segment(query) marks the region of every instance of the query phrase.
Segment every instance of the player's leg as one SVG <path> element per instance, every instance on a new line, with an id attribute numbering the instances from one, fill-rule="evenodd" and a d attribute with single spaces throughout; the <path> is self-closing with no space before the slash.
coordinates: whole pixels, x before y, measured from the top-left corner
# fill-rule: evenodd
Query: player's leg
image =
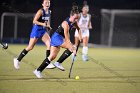
<path id="1" fill-rule="evenodd" d="M 60 64 L 63 63 L 64 61 L 64 60 L 68 58 L 72 53 L 69 49 L 71 48 L 71 44 L 70 46 L 69 44 L 70 47 L 68 47 L 66 46 L 68 45 L 64 43 L 62 46 L 65 47 L 67 47 L 67 48 L 68 49 L 63 52 L 63 53 L 57 61 L 57 62 L 54 63 L 55 66 L 61 70 L 64 71 L 64 67 Z M 78 44 L 78 39 L 79 41 L 78 35 L 78 31 L 76 29 L 75 34 L 75 46 L 79 45 Z M 53 67 L 52 65 L 51 69 Z M 73 55 L 72 56 L 73 58 Z"/>
<path id="2" fill-rule="evenodd" d="M 46 33 L 45 33 L 42 38 L 42 40 L 46 46 L 47 48 L 46 52 L 46 56 L 47 58 L 50 54 L 50 36 Z"/>
<path id="3" fill-rule="evenodd" d="M 60 64 L 63 62 L 64 62 L 64 60 L 68 58 L 71 54 L 72 52 L 68 49 L 66 49 L 56 62 L 53 64 L 50 63 L 47 67 L 47 68 L 52 69 L 56 67 L 63 71 L 65 71 L 64 67 Z"/>
<path id="4" fill-rule="evenodd" d="M 17 69 L 19 69 L 19 64 L 20 62 L 27 53 L 34 48 L 34 46 L 38 40 L 38 38 L 42 37 L 41 36 L 41 32 L 39 30 L 39 26 L 35 25 L 34 25 L 32 29 L 32 31 L 30 35 L 30 40 L 28 46 L 24 49 L 23 50 L 18 57 L 19 58 L 14 58 L 14 67 Z"/>
<path id="5" fill-rule="evenodd" d="M 42 38 L 42 40 L 45 44 L 47 48 L 46 53 L 46 59 L 50 54 L 50 36 L 46 33 L 45 33 Z M 56 67 L 51 63 L 45 68 L 52 69 Z"/>
<path id="6" fill-rule="evenodd" d="M 80 37 L 75 36 L 75 46 L 78 46 L 79 38 Z"/>
<path id="7" fill-rule="evenodd" d="M 84 61 L 88 61 L 88 55 L 87 57 L 88 52 L 88 48 L 89 34 L 89 30 L 87 29 L 88 30 L 84 30 L 82 34 L 83 42 L 82 55 L 83 62 Z"/>
<path id="8" fill-rule="evenodd" d="M 63 71 L 65 71 L 65 70 L 61 63 L 65 61 L 63 60 L 66 60 L 72 53 L 71 48 L 73 47 L 72 44 L 67 44 L 65 41 L 61 46 L 61 47 L 66 48 L 66 49 L 57 61 L 57 62 L 54 63 L 54 66 L 58 68 Z"/>
<path id="9" fill-rule="evenodd" d="M 72 53 L 69 49 L 66 49 L 60 57 L 54 64 L 54 66 L 58 68 L 63 71 L 65 71 L 64 67 L 62 65 L 62 61 L 63 63 L 65 59 L 66 60 Z"/>
<path id="10" fill-rule="evenodd" d="M 34 46 L 38 40 L 37 38 L 30 38 L 30 40 L 28 46 L 24 49 L 23 50 L 18 57 L 19 58 L 14 58 L 14 67 L 17 69 L 21 68 L 19 66 L 20 62 L 27 53 L 34 48 Z"/>
<path id="11" fill-rule="evenodd" d="M 82 57 L 83 61 L 88 61 L 88 55 L 87 57 L 88 51 L 88 43 L 89 37 L 85 36 L 84 38 L 83 36 L 83 44 L 82 53 Z"/>
<path id="12" fill-rule="evenodd" d="M 60 47 L 55 47 L 51 46 L 51 49 L 49 57 L 47 57 L 37 69 L 33 72 L 38 78 L 42 78 L 43 76 L 41 74 L 42 71 L 49 65 L 52 60 L 56 58 L 57 55 L 60 50 Z"/>

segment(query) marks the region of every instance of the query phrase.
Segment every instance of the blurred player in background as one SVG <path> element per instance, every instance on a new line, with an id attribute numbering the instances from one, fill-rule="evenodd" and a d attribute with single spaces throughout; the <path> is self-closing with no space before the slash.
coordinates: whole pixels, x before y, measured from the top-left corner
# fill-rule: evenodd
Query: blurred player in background
<path id="1" fill-rule="evenodd" d="M 20 67 L 20 62 L 25 55 L 31 50 L 33 49 L 39 38 L 41 38 L 43 42 L 44 42 L 47 47 L 46 54 L 46 56 L 49 56 L 50 52 L 50 37 L 47 32 L 50 28 L 51 30 L 50 23 L 51 10 L 49 10 L 50 4 L 50 0 L 43 0 L 42 4 L 43 8 L 39 9 L 36 14 L 33 20 L 33 24 L 32 31 L 30 35 L 30 38 L 29 45 L 24 49 L 23 50 L 18 57 L 19 58 L 14 58 L 14 67 L 17 69 L 21 68 Z"/>
<path id="2" fill-rule="evenodd" d="M 87 12 L 89 12 L 89 7 L 86 3 L 84 6 L 83 4 L 82 12 L 80 13 L 80 17 L 78 21 L 78 26 L 80 27 L 82 35 L 83 46 L 82 51 L 82 57 L 83 61 L 88 61 L 88 55 L 87 57 L 88 51 L 88 46 L 89 36 L 90 32 L 89 34 L 89 29 L 92 29 L 91 20 L 91 15 Z M 77 47 L 79 38 L 77 37 L 79 37 L 78 34 L 79 36 L 77 29 L 75 32 L 75 44 Z"/>
<path id="3" fill-rule="evenodd" d="M 80 41 L 82 37 L 81 38 L 81 33 L 80 29 L 77 24 L 78 17 L 79 13 L 78 8 L 77 6 L 73 6 L 71 11 L 70 13 L 70 17 L 66 18 L 54 33 L 51 38 L 51 52 L 49 56 L 50 57 L 47 57 L 37 69 L 33 72 L 36 76 L 38 78 L 42 78 L 43 76 L 41 74 L 42 71 L 49 65 L 51 61 L 55 59 L 57 55 L 60 50 L 60 46 L 61 47 L 66 49 L 63 54 L 63 56 L 61 56 L 61 59 L 65 60 L 67 58 L 72 54 L 72 51 L 75 55 L 76 53 L 76 47 L 72 44 L 70 40 L 70 36 L 69 32 L 72 31 L 73 26 L 74 28 L 75 26 L 78 31 L 79 35 L 79 37 Z M 61 64 L 62 63 L 57 62 L 56 61 L 55 66 L 58 68 L 62 70 L 63 70 L 63 68 Z"/>

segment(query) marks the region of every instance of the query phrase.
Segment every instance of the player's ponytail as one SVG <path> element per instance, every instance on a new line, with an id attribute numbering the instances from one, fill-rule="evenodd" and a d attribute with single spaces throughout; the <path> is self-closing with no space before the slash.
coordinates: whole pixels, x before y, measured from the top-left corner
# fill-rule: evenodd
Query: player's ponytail
<path id="1" fill-rule="evenodd" d="M 79 14 L 79 11 L 78 6 L 74 5 L 73 4 L 72 9 L 70 13 L 71 16 L 75 14 Z"/>

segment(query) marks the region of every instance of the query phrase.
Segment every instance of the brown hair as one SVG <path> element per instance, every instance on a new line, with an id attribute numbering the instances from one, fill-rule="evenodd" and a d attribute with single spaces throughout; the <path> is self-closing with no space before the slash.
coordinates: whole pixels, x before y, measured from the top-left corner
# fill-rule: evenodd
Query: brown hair
<path id="1" fill-rule="evenodd" d="M 71 13 L 70 11 L 70 15 L 79 14 L 78 6 L 74 5 L 72 8 Z"/>

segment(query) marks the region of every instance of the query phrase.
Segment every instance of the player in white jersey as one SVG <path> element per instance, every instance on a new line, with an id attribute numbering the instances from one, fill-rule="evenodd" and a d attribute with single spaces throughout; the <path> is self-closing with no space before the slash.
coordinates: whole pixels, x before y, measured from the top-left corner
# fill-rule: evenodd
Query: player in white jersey
<path id="1" fill-rule="evenodd" d="M 88 46 L 89 36 L 90 32 L 89 34 L 89 29 L 92 29 L 91 20 L 91 16 L 89 13 L 88 15 L 89 7 L 88 5 L 84 5 L 82 9 L 82 13 L 81 11 L 80 16 L 78 23 L 79 28 L 80 27 L 82 34 L 83 43 L 82 56 L 83 61 L 88 61 L 88 55 L 87 57 L 88 51 Z M 78 43 L 79 38 L 77 37 L 79 37 L 78 34 L 79 36 L 78 31 L 75 31 L 75 44 L 77 47 Z"/>

